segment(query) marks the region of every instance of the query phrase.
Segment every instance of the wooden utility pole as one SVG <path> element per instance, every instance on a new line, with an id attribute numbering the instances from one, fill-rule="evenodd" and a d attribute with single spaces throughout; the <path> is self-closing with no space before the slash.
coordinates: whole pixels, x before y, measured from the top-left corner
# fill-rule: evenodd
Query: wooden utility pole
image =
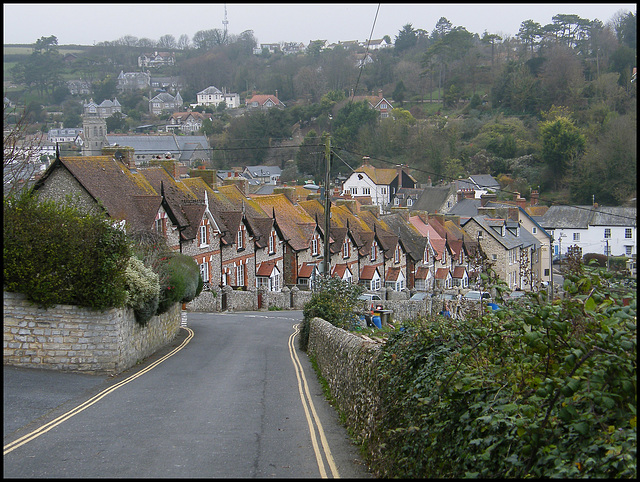
<path id="1" fill-rule="evenodd" d="M 329 233 L 330 229 L 330 203 L 331 203 L 329 182 L 330 180 L 330 167 L 331 145 L 331 140 L 330 136 L 327 136 L 325 154 L 326 161 L 325 184 L 325 227 L 324 229 L 325 233 L 324 256 L 324 274 L 327 278 L 330 274 L 330 257 L 329 253 L 330 241 L 330 237 Z"/>

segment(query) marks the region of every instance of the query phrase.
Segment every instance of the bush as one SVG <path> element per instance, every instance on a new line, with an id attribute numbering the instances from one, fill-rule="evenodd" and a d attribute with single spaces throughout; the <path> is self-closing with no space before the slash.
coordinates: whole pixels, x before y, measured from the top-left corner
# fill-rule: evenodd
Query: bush
<path id="1" fill-rule="evenodd" d="M 155 314 L 158 308 L 159 302 L 160 287 L 158 274 L 154 272 L 151 268 L 146 267 L 142 261 L 134 256 L 130 258 L 125 272 L 127 295 L 126 305 L 133 308 L 137 322 L 144 326 Z"/>
<path id="2" fill-rule="evenodd" d="M 59 204 L 49 201 L 41 202 L 27 191 L 14 198 L 5 198 L 3 205 L 3 246 L 4 286 L 6 290 L 25 294 L 28 299 L 44 308 L 59 304 L 71 304 L 101 310 L 113 307 L 123 307 L 126 299 L 125 278 L 125 267 L 130 254 L 129 245 L 124 232 L 113 226 L 104 215 L 87 214 L 68 204 Z"/>
<path id="3" fill-rule="evenodd" d="M 160 299 L 158 309 L 156 314 L 160 314 L 166 312 L 172 304 L 177 303 L 189 302 L 199 295 L 203 285 L 198 265 L 192 257 L 179 253 L 173 253 L 160 258 L 159 268 L 160 284 Z"/>
<path id="4" fill-rule="evenodd" d="M 309 324 L 312 318 L 317 317 L 321 318 L 337 327 L 345 329 L 352 329 L 357 322 L 356 309 L 358 302 L 357 298 L 365 290 L 362 286 L 346 282 L 338 278 L 321 278 L 318 282 L 310 301 L 306 303 L 303 309 L 303 320 L 300 329 L 299 347 L 305 352 L 308 346 Z"/>
<path id="5" fill-rule="evenodd" d="M 636 336 L 636 289 L 614 286 L 612 276 L 601 270 L 586 270 L 567 274 L 565 284 L 566 298 L 550 303 L 535 297 L 524 306 L 507 306 L 480 319 L 465 321 L 438 318 L 407 323 L 384 346 L 380 368 L 382 379 L 382 401 L 380 427 L 374 435 L 375 444 L 380 448 L 372 465 L 379 475 L 386 477 L 441 477 L 542 478 L 571 477 L 636 478 L 637 341 Z M 623 297 L 631 300 L 627 306 L 622 302 Z"/>

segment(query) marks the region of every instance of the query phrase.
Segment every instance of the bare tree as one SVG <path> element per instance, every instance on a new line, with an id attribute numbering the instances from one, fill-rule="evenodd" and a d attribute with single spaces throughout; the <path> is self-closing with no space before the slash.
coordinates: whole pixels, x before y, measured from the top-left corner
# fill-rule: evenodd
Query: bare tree
<path id="1" fill-rule="evenodd" d="M 11 197 L 18 193 L 38 170 L 43 137 L 39 136 L 28 136 L 30 125 L 27 109 L 17 113 L 15 108 L 9 108 L 5 106 L 3 112 L 4 129 L 3 134 L 3 197 Z"/>

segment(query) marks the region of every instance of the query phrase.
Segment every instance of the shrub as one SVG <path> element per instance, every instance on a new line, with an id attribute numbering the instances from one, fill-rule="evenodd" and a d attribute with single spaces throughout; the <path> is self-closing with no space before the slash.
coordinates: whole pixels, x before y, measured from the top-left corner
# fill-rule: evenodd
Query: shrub
<path id="1" fill-rule="evenodd" d="M 318 283 L 310 301 L 306 303 L 303 309 L 303 320 L 300 329 L 299 347 L 306 352 L 308 341 L 310 320 L 315 317 L 321 318 L 335 326 L 346 329 L 352 329 L 357 321 L 355 309 L 358 304 L 357 298 L 365 290 L 362 286 L 346 282 L 338 278 L 321 278 Z"/>
<path id="2" fill-rule="evenodd" d="M 151 268 L 146 267 L 142 261 L 133 255 L 129 260 L 125 271 L 127 295 L 126 305 L 133 308 L 138 323 L 145 325 L 156 313 L 159 303 L 160 286 L 158 274 L 154 272 Z"/>
<path id="3" fill-rule="evenodd" d="M 44 308 L 59 304 L 71 304 L 100 310 L 113 307 L 123 307 L 126 299 L 125 280 L 125 267 L 130 254 L 129 245 L 124 232 L 114 226 L 103 214 L 86 214 L 70 204 L 57 204 L 51 201 L 40 201 L 27 191 L 16 197 L 3 199 L 3 265 L 5 289 L 25 294 L 28 299 Z"/>
<path id="4" fill-rule="evenodd" d="M 194 299 L 202 288 L 202 284 L 199 268 L 194 259 L 186 255 L 179 253 L 175 253 L 162 257 L 159 264 L 160 288 L 160 299 L 158 309 L 156 314 L 160 314 L 166 312 L 172 304 L 177 303 L 188 302 Z"/>
<path id="5" fill-rule="evenodd" d="M 586 269 L 567 274 L 565 284 L 566 298 L 550 303 L 535 297 L 525 306 L 506 306 L 479 319 L 462 322 L 438 317 L 405 324 L 384 346 L 380 369 L 383 383 L 380 427 L 374 435 L 375 444 L 382 448 L 371 465 L 383 477 L 465 477 L 536 478 L 577 477 L 636 478 L 637 341 L 636 336 L 636 289 L 614 286 L 612 275 L 600 270 Z M 623 297 L 631 300 L 627 306 L 622 302 Z"/>

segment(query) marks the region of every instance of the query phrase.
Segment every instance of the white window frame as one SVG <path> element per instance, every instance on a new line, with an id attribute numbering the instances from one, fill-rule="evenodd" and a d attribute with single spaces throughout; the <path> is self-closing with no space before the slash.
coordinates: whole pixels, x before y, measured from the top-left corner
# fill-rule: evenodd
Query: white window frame
<path id="1" fill-rule="evenodd" d="M 394 263 L 399 263 L 400 261 L 400 248 L 397 244 L 394 254 Z"/>
<path id="2" fill-rule="evenodd" d="M 633 233 L 632 228 L 625 228 L 625 239 L 632 239 L 633 237 Z"/>
<path id="3" fill-rule="evenodd" d="M 611 229 L 609 228 L 604 228 L 604 239 L 610 239 L 611 237 Z"/>
<path id="4" fill-rule="evenodd" d="M 207 228 L 206 224 L 202 224 L 201 226 L 200 224 L 200 247 L 208 245 L 207 240 Z"/>
<path id="5" fill-rule="evenodd" d="M 205 258 L 202 263 L 200 265 L 200 272 L 204 283 L 210 282 L 209 281 L 209 265 Z"/>
<path id="6" fill-rule="evenodd" d="M 244 286 L 245 280 L 244 265 L 241 261 L 236 267 L 236 286 Z"/>
<path id="7" fill-rule="evenodd" d="M 573 234 L 573 241 L 578 242 L 580 241 L 580 233 L 578 232 L 574 233 Z"/>
<path id="8" fill-rule="evenodd" d="M 315 256 L 319 254 L 318 245 L 318 236 L 316 235 L 314 235 L 311 242 L 311 246 L 312 256 Z"/>
<path id="9" fill-rule="evenodd" d="M 370 261 L 375 261 L 376 259 L 376 242 L 372 243 L 370 257 Z"/>
<path id="10" fill-rule="evenodd" d="M 272 231 L 269 237 L 269 252 L 270 254 L 274 254 L 276 250 L 275 247 L 276 244 L 275 239 L 275 233 Z"/>
<path id="11" fill-rule="evenodd" d="M 237 249 L 239 250 L 244 248 L 244 238 L 242 226 L 241 226 L 238 231 L 237 234 Z"/>
<path id="12" fill-rule="evenodd" d="M 345 240 L 344 244 L 343 242 L 343 258 L 349 258 L 349 245 L 348 240 Z"/>

